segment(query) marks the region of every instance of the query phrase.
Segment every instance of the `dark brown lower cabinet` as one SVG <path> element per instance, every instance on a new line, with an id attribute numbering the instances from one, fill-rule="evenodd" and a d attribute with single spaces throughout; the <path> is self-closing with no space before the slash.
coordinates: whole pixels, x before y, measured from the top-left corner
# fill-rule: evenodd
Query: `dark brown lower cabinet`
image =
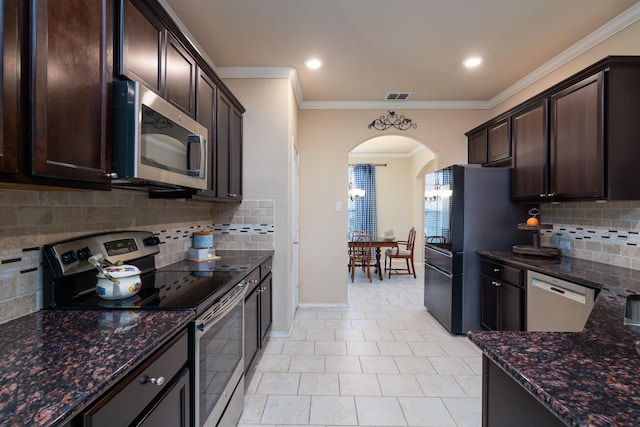
<path id="1" fill-rule="evenodd" d="M 501 330 L 520 331 L 525 330 L 524 311 L 525 303 L 524 274 L 523 270 L 482 258 L 480 279 L 481 293 L 481 324 L 483 328 L 491 330 Z"/>
<path id="2" fill-rule="evenodd" d="M 144 427 L 167 426 L 186 427 L 189 425 L 190 411 L 190 392 L 189 369 L 185 367 L 179 374 L 173 385 L 158 400 L 157 404 L 153 406 L 141 421 L 139 425 Z"/>
<path id="3" fill-rule="evenodd" d="M 190 372 L 187 365 L 188 357 L 188 332 L 184 330 L 152 355 L 139 367 L 113 387 L 83 414 L 72 421 L 68 426 L 99 427 L 106 427 L 132 425 L 137 426 L 154 426 L 181 427 L 189 425 L 191 412 L 190 399 Z"/>
<path id="4" fill-rule="evenodd" d="M 523 320 L 524 294 L 524 289 L 499 281 L 483 275 L 481 278 L 481 323 L 484 328 L 492 330 L 504 330 L 519 331 L 524 330 Z"/>
<path id="5" fill-rule="evenodd" d="M 259 324 L 260 320 L 259 315 L 259 286 L 255 286 L 254 288 L 249 290 L 245 298 L 244 309 L 244 355 L 245 373 L 246 375 L 258 351 Z"/>
<path id="6" fill-rule="evenodd" d="M 272 258 L 268 258 L 260 267 L 255 270 L 247 277 L 246 281 L 249 287 L 245 296 L 244 313 L 245 328 L 244 349 L 245 376 L 250 375 L 250 369 L 258 353 L 265 345 L 272 322 L 272 277 L 271 270 Z M 248 384 L 250 380 L 245 379 L 245 383 Z"/>
<path id="7" fill-rule="evenodd" d="M 483 356 L 482 427 L 511 427 L 515 426 L 524 427 L 557 427 L 566 426 L 563 422 L 497 365 L 486 356 Z"/>

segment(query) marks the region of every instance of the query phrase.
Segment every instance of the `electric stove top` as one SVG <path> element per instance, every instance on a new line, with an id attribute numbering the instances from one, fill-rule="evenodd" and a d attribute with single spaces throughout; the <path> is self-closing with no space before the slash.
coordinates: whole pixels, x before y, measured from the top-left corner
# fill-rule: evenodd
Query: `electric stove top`
<path id="1" fill-rule="evenodd" d="M 156 270 L 154 255 L 159 252 L 159 239 L 150 232 L 132 231 L 88 236 L 47 245 L 43 249 L 44 259 L 43 278 L 44 304 L 45 308 L 66 309 L 108 309 L 195 310 L 197 315 L 204 311 L 237 285 L 244 276 L 249 266 L 231 258 L 217 261 L 201 262 L 183 261 Z M 97 253 L 105 254 L 112 262 L 120 261 L 137 266 L 141 271 L 141 289 L 134 295 L 126 299 L 108 300 L 99 297 L 95 291 L 97 270 L 87 262 L 88 258 Z"/>

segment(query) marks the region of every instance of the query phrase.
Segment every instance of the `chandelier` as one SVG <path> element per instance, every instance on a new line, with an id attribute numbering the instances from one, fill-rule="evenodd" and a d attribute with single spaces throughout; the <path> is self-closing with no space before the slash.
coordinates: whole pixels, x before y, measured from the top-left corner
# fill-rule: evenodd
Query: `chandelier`
<path id="1" fill-rule="evenodd" d="M 417 128 L 417 124 L 413 123 L 411 119 L 407 118 L 403 115 L 398 115 L 393 111 L 388 111 L 387 117 L 381 116 L 377 119 L 373 120 L 368 126 L 369 129 L 374 128 L 381 131 L 388 129 L 393 127 L 399 130 L 407 130 L 413 128 L 413 129 Z"/>
<path id="2" fill-rule="evenodd" d="M 434 202 L 440 200 L 448 200 L 452 195 L 452 191 L 448 185 L 440 185 L 437 178 L 433 188 L 434 189 L 426 190 L 424 195 L 425 197 L 425 201 Z"/>

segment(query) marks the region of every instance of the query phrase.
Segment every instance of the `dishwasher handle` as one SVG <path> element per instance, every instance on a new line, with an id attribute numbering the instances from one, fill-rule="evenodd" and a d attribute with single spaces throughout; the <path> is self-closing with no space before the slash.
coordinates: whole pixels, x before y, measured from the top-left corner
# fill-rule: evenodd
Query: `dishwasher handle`
<path id="1" fill-rule="evenodd" d="M 586 304 L 587 300 L 586 295 L 578 293 L 560 286 L 553 284 L 551 284 L 535 278 L 530 280 L 530 286 L 533 286 L 545 291 L 553 293 L 556 295 L 575 301 L 582 304 Z"/>
<path id="2" fill-rule="evenodd" d="M 451 279 L 453 278 L 453 274 L 452 273 L 441 268 L 435 265 L 431 264 L 427 262 L 426 264 L 425 262 L 425 266 Z"/>

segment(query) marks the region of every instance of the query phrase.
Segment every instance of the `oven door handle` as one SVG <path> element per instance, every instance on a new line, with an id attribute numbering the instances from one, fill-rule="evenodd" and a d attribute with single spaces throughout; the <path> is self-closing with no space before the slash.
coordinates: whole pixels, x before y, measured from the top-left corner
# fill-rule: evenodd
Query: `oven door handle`
<path id="1" fill-rule="evenodd" d="M 204 334 L 222 318 L 232 311 L 238 302 L 243 300 L 246 292 L 246 284 L 242 281 L 233 290 L 228 293 L 231 294 L 231 298 L 226 300 L 227 296 L 223 297 L 222 301 L 218 302 L 205 314 L 195 321 L 196 334 L 199 336 Z"/>

